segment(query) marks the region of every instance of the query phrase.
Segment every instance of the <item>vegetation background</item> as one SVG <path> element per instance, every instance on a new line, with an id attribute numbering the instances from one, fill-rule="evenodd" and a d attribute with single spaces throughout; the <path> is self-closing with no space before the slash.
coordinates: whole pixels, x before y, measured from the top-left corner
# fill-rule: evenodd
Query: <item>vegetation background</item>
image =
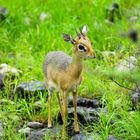
<path id="1" fill-rule="evenodd" d="M 112 0 L 11 0 L 0 0 L 0 5 L 8 9 L 8 14 L 4 20 L 0 20 L 0 63 L 6 63 L 23 71 L 23 75 L 18 78 L 14 79 L 14 81 L 10 80 L 5 81 L 6 85 L 6 89 L 4 93 L 0 92 L 0 99 L 4 98 L 9 99 L 10 91 L 15 89 L 21 82 L 25 81 L 38 80 L 43 81 L 42 63 L 46 54 L 50 51 L 59 50 L 65 51 L 66 53 L 71 54 L 72 52 L 72 48 L 70 44 L 64 42 L 62 38 L 62 33 L 68 33 L 76 37 L 75 29 L 80 27 L 85 24 L 87 25 L 89 29 L 88 36 L 93 43 L 93 47 L 97 55 L 96 60 L 85 60 L 84 79 L 79 91 L 79 96 L 91 98 L 97 98 L 107 105 L 108 113 L 107 115 L 102 114 L 99 124 L 95 124 L 89 129 L 92 129 L 99 134 L 98 139 L 107 139 L 109 135 L 114 135 L 125 139 L 134 140 L 140 139 L 140 115 L 138 107 L 132 112 L 132 104 L 129 95 L 130 90 L 121 87 L 114 83 L 111 79 L 113 77 L 118 80 L 125 86 L 131 88 L 135 88 L 135 84 L 126 78 L 133 74 L 132 73 L 121 75 L 123 74 L 114 73 L 114 69 L 120 60 L 124 59 L 130 56 L 135 56 L 137 50 L 139 46 L 139 42 L 133 43 L 129 38 L 121 37 L 123 33 L 127 34 L 130 29 L 140 30 L 140 0 L 120 0 L 116 1 Z M 32 109 L 34 101 L 32 98 L 30 102 L 24 100 L 20 100 L 15 96 L 14 101 L 17 103 L 13 105 L 9 104 L 5 105 L 4 107 L 0 106 L 0 119 L 5 122 L 4 130 L 5 138 L 9 140 L 12 139 L 16 140 L 25 139 L 17 131 L 17 126 L 19 126 L 19 120 L 15 119 L 14 124 L 13 121 L 14 116 L 18 115 L 21 120 L 34 120 L 46 122 L 47 118 L 47 102 L 43 96 L 39 98 L 45 103 L 40 112 L 36 112 Z M 109 16 L 107 11 L 111 6 L 113 2 L 117 2 L 119 5 L 119 9 L 121 14 L 121 18 L 114 14 L 115 22 L 110 22 L 105 19 Z M 55 95 L 54 95 L 53 115 L 54 117 L 59 110 Z M 103 51 L 112 51 L 116 53 L 112 56 L 103 57 Z M 135 16 L 139 17 L 135 23 L 130 18 Z M 115 123 L 111 124 L 109 120 L 115 120 Z M 136 78 L 137 82 L 140 78 Z M 138 61 L 139 57 L 137 57 Z"/>

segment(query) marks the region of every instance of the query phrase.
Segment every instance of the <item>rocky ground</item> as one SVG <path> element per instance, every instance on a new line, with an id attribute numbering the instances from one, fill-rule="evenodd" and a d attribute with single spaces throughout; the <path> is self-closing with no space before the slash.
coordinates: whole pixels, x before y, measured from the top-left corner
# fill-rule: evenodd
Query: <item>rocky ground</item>
<path id="1" fill-rule="evenodd" d="M 98 136 L 98 134 L 94 134 L 94 130 L 85 130 L 85 126 L 89 126 L 94 124 L 98 124 L 100 120 L 100 114 L 103 113 L 106 115 L 108 112 L 108 110 L 105 104 L 96 99 L 90 99 L 79 97 L 78 96 L 77 103 L 77 111 L 79 124 L 80 128 L 80 133 L 75 135 L 74 131 L 73 120 L 74 116 L 73 99 L 71 98 L 69 99 L 68 116 L 68 124 L 67 128 L 68 134 L 69 139 L 74 140 L 94 140 L 93 136 L 99 137 Z M 26 136 L 27 140 L 38 140 L 42 139 L 42 140 L 48 137 L 52 139 L 60 139 L 61 135 L 62 126 L 63 126 L 61 117 L 60 112 L 56 115 L 55 119 L 54 124 L 52 129 L 48 129 L 46 123 L 42 123 L 34 121 L 35 122 L 28 121 L 24 122 L 17 130 L 21 135 Z M 35 110 L 39 111 L 40 110 L 42 106 L 42 102 L 40 101 L 38 97 L 38 93 L 42 94 L 47 92 L 46 88 L 44 83 L 39 81 L 32 81 L 28 82 L 23 82 L 19 85 L 16 88 L 14 92 L 18 95 L 18 98 L 24 99 L 28 101 L 30 98 L 34 97 L 36 101 L 34 104 Z M 0 90 L 3 91 L 5 90 L 5 82 L 4 82 L 6 78 L 11 78 L 19 76 L 22 72 L 6 64 L 1 64 L 0 67 Z M 133 70 L 132 69 L 134 68 L 134 64 L 137 60 L 133 57 L 129 57 L 129 59 L 122 61 L 117 65 L 116 69 L 119 71 L 126 71 L 129 69 Z M 130 95 L 134 106 L 140 104 L 140 94 L 139 89 L 136 89 L 135 92 L 131 93 Z M 14 105 L 15 103 L 16 102 L 12 101 L 12 96 L 15 96 L 11 94 L 11 99 L 7 100 L 8 99 L 2 99 L 0 102 L 1 106 L 8 104 Z M 4 128 L 3 130 L 4 123 L 1 120 L 0 123 L 0 137 L 2 140 Z M 103 55 L 104 57 L 108 57 L 109 55 L 113 56 L 115 54 L 111 52 L 104 52 Z M 114 136 L 109 136 L 108 140 L 116 140 L 118 139 Z M 20 116 L 16 116 L 12 119 L 18 120 Z M 110 120 L 110 123 L 114 123 L 114 120 Z M 46 95 L 46 99 L 47 101 L 47 97 Z"/>

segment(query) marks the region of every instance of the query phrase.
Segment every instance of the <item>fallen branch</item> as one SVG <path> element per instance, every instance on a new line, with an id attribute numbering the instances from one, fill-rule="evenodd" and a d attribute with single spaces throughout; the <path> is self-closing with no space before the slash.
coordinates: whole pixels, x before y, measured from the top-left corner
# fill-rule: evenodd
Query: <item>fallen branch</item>
<path id="1" fill-rule="evenodd" d="M 125 88 L 134 92 L 138 92 L 135 90 L 130 88 L 123 85 L 122 85 L 118 82 L 112 78 L 110 79 L 119 86 Z"/>

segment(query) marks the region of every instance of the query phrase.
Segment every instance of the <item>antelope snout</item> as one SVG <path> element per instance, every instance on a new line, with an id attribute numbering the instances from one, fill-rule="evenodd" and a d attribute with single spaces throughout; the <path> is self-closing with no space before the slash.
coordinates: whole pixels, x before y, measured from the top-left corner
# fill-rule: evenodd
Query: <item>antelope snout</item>
<path id="1" fill-rule="evenodd" d="M 90 57 L 94 59 L 96 58 L 96 54 L 93 52 L 91 52 Z"/>
<path id="2" fill-rule="evenodd" d="M 92 54 L 90 54 L 86 56 L 86 58 L 91 59 L 95 59 L 96 57 L 96 55 L 94 54 L 90 55 Z"/>
<path id="3" fill-rule="evenodd" d="M 97 57 L 95 56 L 90 57 L 94 59 Z"/>

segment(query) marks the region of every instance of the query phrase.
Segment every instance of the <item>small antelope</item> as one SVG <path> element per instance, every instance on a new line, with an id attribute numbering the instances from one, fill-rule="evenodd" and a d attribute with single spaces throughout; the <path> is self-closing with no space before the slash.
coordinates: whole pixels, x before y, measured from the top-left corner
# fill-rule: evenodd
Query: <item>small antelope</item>
<path id="1" fill-rule="evenodd" d="M 73 94 L 74 108 L 74 127 L 75 133 L 79 133 L 78 121 L 77 114 L 77 92 L 78 88 L 81 83 L 82 79 L 82 71 L 83 67 L 82 60 L 85 58 L 96 58 L 95 53 L 93 50 L 91 43 L 87 36 L 86 37 L 87 31 L 87 26 L 83 26 L 79 33 L 77 31 L 77 37 L 74 39 L 71 35 L 65 34 L 63 34 L 63 37 L 64 41 L 69 42 L 73 45 L 73 50 L 72 57 L 71 57 L 62 51 L 57 51 L 49 52 L 47 55 L 43 64 L 43 70 L 45 78 L 46 85 L 48 90 L 48 128 L 52 128 L 51 106 L 51 99 L 54 89 L 56 90 L 58 101 L 60 108 L 60 112 L 62 117 L 63 123 L 64 128 L 66 128 L 67 122 L 68 102 L 68 92 L 72 92 Z M 60 90 L 62 93 L 62 102 L 59 94 Z"/>

